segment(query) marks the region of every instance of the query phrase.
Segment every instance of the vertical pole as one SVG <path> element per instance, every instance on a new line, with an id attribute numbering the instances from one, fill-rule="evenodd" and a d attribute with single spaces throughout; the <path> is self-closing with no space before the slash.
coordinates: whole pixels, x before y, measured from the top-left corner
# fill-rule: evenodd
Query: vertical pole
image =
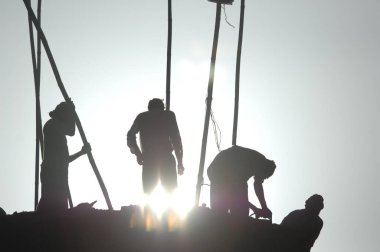
<path id="1" fill-rule="evenodd" d="M 38 208 L 37 207 L 39 198 L 39 166 L 40 148 L 41 150 L 41 157 L 43 154 L 43 145 L 42 124 L 41 120 L 40 99 L 40 83 L 41 61 L 41 42 L 38 34 L 37 37 L 37 59 L 36 56 L 34 40 L 33 26 L 31 16 L 28 16 L 30 39 L 31 49 L 33 69 L 34 81 L 35 86 L 36 106 L 36 133 L 35 156 L 35 176 L 34 209 Z M 37 10 L 37 18 L 39 25 L 41 22 L 41 0 L 39 0 Z M 30 5 L 30 0 L 28 0 L 28 1 Z"/>
<path id="2" fill-rule="evenodd" d="M 239 36 L 237 54 L 236 66 L 235 87 L 235 96 L 234 115 L 233 130 L 232 145 L 236 145 L 237 131 L 238 120 L 239 100 L 240 79 L 240 68 L 241 58 L 242 44 L 243 34 L 244 22 L 244 18 L 245 0 L 241 0 L 240 25 L 239 23 Z"/>
<path id="3" fill-rule="evenodd" d="M 42 159 L 43 157 L 43 139 L 42 126 L 41 111 L 40 100 L 40 96 L 41 68 L 41 40 L 40 35 L 41 34 L 37 33 L 37 77 L 36 100 L 36 105 L 37 125 L 40 144 L 41 154 Z M 38 0 L 37 15 L 37 19 L 39 20 L 39 24 L 41 24 L 41 0 Z"/>
<path id="4" fill-rule="evenodd" d="M 46 38 L 29 3 L 28 4 L 28 0 L 23 0 L 24 3 L 29 15 L 33 22 L 35 27 L 40 35 L 41 41 L 44 47 L 52 69 L 58 85 L 63 96 L 66 102 L 70 102 L 71 100 L 67 93 L 62 81 L 57 67 Z M 88 152 L 87 155 L 102 191 L 106 202 L 109 209 L 111 210 L 113 209 L 107 190 L 97 167 L 95 161 L 93 157 L 92 152 Z M 75 122 L 81 137 L 84 144 L 87 144 L 88 142 L 80 120 L 75 110 Z"/>
<path id="5" fill-rule="evenodd" d="M 168 32 L 167 51 L 167 62 L 166 81 L 166 110 L 170 110 L 170 94 L 171 74 L 171 58 L 172 38 L 172 1 L 170 0 L 168 0 Z"/>
<path id="6" fill-rule="evenodd" d="M 214 79 L 215 65 L 217 50 L 219 34 L 220 22 L 221 8 L 221 4 L 217 2 L 216 14 L 214 34 L 212 52 L 210 68 L 209 80 L 208 85 L 208 95 L 206 101 L 206 113 L 205 118 L 203 135 L 202 142 L 200 162 L 199 168 L 198 179 L 196 187 L 196 193 L 195 206 L 198 206 L 199 204 L 201 189 L 203 182 L 203 177 L 205 160 L 207 141 L 208 135 L 209 121 L 211 112 L 211 108 L 213 88 Z"/>

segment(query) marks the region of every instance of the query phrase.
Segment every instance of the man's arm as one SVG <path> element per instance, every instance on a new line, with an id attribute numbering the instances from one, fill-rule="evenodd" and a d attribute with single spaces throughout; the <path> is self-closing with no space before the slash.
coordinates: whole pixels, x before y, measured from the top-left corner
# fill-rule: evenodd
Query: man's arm
<path id="1" fill-rule="evenodd" d="M 314 231 L 311 235 L 309 245 L 311 250 L 311 247 L 313 247 L 315 242 L 319 236 L 320 233 L 323 226 L 323 222 L 321 219 L 318 224 L 317 226 L 316 224 Z"/>
<path id="2" fill-rule="evenodd" d="M 263 181 L 264 180 L 255 178 L 254 183 L 254 187 L 255 193 L 259 201 L 262 208 L 264 217 L 270 217 L 272 216 L 272 212 L 271 211 L 267 206 L 265 198 L 263 186 L 262 185 Z"/>
<path id="3" fill-rule="evenodd" d="M 83 155 L 89 153 L 87 152 L 91 152 L 91 147 L 89 143 L 88 143 L 84 145 L 80 151 L 74 154 L 69 156 L 69 162 L 71 162 Z"/>
<path id="4" fill-rule="evenodd" d="M 137 144 L 136 140 L 136 136 L 139 131 L 138 117 L 137 116 L 133 124 L 127 134 L 127 145 L 130 149 L 131 153 L 136 155 L 138 164 L 141 165 L 142 165 L 143 162 L 142 155 L 141 151 Z"/>
<path id="5" fill-rule="evenodd" d="M 172 111 L 171 116 L 172 114 L 172 120 L 170 132 L 171 136 L 170 137 L 171 142 L 174 149 L 175 155 L 177 160 L 177 164 L 178 174 L 181 175 L 184 173 L 183 158 L 183 150 L 181 138 L 178 126 L 175 115 Z"/>
<path id="6" fill-rule="evenodd" d="M 177 163 L 178 174 L 181 175 L 184 173 L 183 158 L 183 154 L 182 149 L 179 150 L 175 149 L 175 153 L 177 161 L 178 165 Z"/>

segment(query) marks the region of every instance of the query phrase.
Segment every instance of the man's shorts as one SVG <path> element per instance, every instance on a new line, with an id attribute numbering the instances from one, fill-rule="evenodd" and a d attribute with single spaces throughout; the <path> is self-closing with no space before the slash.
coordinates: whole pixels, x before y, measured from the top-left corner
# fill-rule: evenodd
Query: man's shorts
<path id="1" fill-rule="evenodd" d="M 249 216 L 248 193 L 248 188 L 246 183 L 242 184 L 236 185 L 225 183 L 211 183 L 210 190 L 210 201 L 212 209 L 221 213 L 226 213 L 230 212 L 232 214 L 242 216 Z"/>
<path id="2" fill-rule="evenodd" d="M 143 189 L 145 194 L 150 194 L 154 190 L 160 180 L 162 185 L 168 192 L 173 191 L 177 186 L 177 181 L 176 162 L 174 157 L 170 152 L 169 154 L 153 155 L 144 154 L 143 161 L 143 168 L 142 175 Z"/>

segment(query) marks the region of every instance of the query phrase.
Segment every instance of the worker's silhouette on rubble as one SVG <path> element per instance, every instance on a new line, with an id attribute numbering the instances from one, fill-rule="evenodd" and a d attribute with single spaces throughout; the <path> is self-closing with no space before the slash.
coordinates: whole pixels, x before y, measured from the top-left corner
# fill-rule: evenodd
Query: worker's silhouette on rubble
<path id="1" fill-rule="evenodd" d="M 324 200 L 322 196 L 317 194 L 314 194 L 306 200 L 304 209 L 296 210 L 290 213 L 285 217 L 281 223 L 281 226 L 289 228 L 296 232 L 297 237 L 297 241 L 302 245 L 304 252 L 309 251 L 313 246 L 315 241 L 318 237 L 323 226 L 323 222 L 319 215 L 320 211 L 324 208 Z"/>
<path id="2" fill-rule="evenodd" d="M 173 111 L 164 110 L 164 104 L 161 99 L 155 98 L 148 102 L 148 111 L 139 114 L 134 121 L 134 122 L 127 134 L 127 144 L 131 152 L 136 155 L 138 164 L 142 166 L 142 180 L 144 193 L 150 194 L 156 186 L 160 180 L 163 187 L 169 192 L 177 187 L 177 181 L 176 162 L 172 153 L 173 147 L 177 161 L 178 174 L 182 175 L 184 171 L 184 167 L 182 161 L 183 152 L 181 139 L 175 115 Z M 136 135 L 138 132 L 140 136 L 140 149 L 136 142 Z"/>
<path id="3" fill-rule="evenodd" d="M 264 192 L 262 185 L 264 180 L 272 176 L 276 167 L 274 161 L 269 160 L 262 154 L 254 150 L 238 146 L 234 146 L 220 152 L 214 159 L 208 168 L 207 172 L 211 183 L 210 196 L 211 208 L 219 212 L 226 213 L 230 211 L 231 214 L 242 216 L 248 216 L 251 205 L 248 200 L 248 187 L 247 182 L 249 178 L 254 177 L 254 189 L 260 203 L 262 209 L 251 209 L 255 211 L 260 210 L 259 216 L 271 218 L 272 214 L 266 203 Z"/>
<path id="4" fill-rule="evenodd" d="M 41 183 L 41 197 L 37 209 L 38 212 L 49 213 L 56 213 L 67 209 L 69 193 L 68 180 L 68 167 L 70 162 L 91 150 L 90 144 L 83 146 L 81 151 L 69 156 L 66 135 L 71 136 L 75 135 L 75 108 L 73 103 L 61 102 L 54 110 L 49 113 L 50 118 L 45 124 L 43 129 L 44 137 L 44 150 L 43 161 L 41 165 L 41 171 L 40 175 Z"/>

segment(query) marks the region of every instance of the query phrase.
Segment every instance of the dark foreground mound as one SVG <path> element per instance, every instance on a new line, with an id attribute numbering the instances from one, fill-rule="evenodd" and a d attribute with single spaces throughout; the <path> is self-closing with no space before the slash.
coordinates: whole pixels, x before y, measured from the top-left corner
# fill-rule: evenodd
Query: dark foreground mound
<path id="1" fill-rule="evenodd" d="M 170 228 L 166 225 L 147 231 L 135 207 L 126 207 L 123 211 L 115 211 L 88 209 L 72 209 L 61 215 L 49 216 L 40 215 L 34 212 L 27 212 L 4 216 L 0 216 L 0 251 L 142 251 L 166 252 L 175 251 L 187 252 L 206 251 L 223 251 L 292 252 L 302 251 L 292 233 L 276 224 L 272 224 L 263 220 L 256 220 L 252 218 L 237 219 L 229 215 L 217 215 L 207 208 L 197 208 L 192 211 L 185 222 L 175 228 Z"/>

